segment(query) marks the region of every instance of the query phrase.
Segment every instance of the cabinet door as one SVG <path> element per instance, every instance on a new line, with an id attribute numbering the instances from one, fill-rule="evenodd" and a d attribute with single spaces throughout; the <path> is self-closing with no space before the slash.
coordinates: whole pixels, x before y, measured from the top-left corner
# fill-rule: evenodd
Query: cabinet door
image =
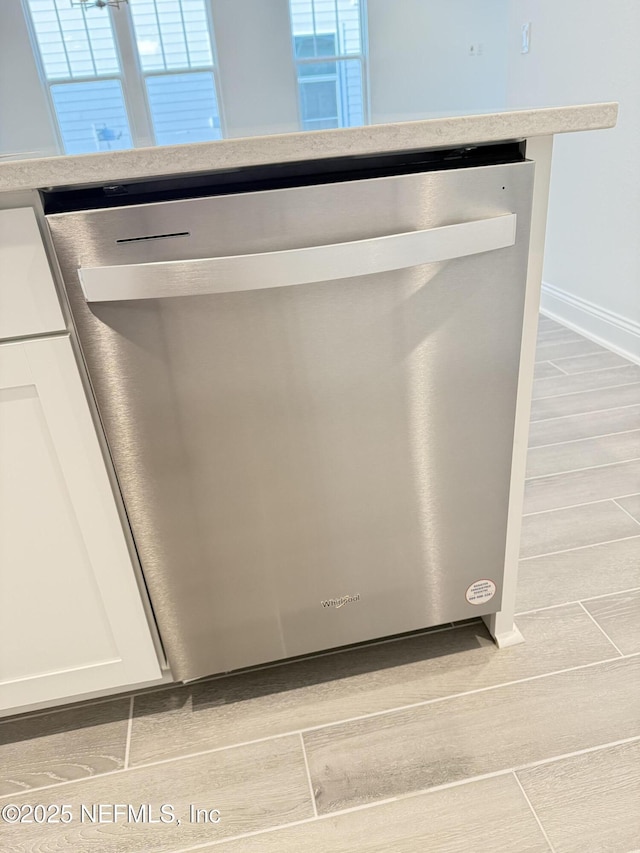
<path id="1" fill-rule="evenodd" d="M 68 336 L 0 345 L 0 711 L 156 680 L 161 675 L 142 601 L 94 427 Z"/>
<path id="2" fill-rule="evenodd" d="M 32 208 L 0 210 L 0 339 L 13 338 L 65 330 L 65 323 L 34 213 Z"/>

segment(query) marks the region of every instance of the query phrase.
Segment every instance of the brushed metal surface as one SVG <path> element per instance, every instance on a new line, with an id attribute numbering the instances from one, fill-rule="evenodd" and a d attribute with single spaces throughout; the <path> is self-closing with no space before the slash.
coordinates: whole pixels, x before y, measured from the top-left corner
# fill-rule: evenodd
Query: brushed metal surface
<path id="1" fill-rule="evenodd" d="M 510 471 L 534 164 L 520 163 L 49 216 L 49 223 L 64 276 L 69 300 L 162 635 L 175 677 L 185 679 L 491 612 L 500 608 Z M 87 305 L 78 280 L 78 268 L 193 259 L 282 250 L 443 226 L 516 213 L 516 245 L 493 252 L 404 270 L 289 288 Z M 479 607 L 466 602 L 465 589 L 478 578 L 493 578 L 498 593 Z M 115 243 L 131 237 L 189 231 L 189 236 L 147 242 Z M 349 595 L 359 599 L 342 607 L 324 607 L 321 602 Z"/>
<path id="2" fill-rule="evenodd" d="M 398 234 L 386 235 L 368 239 L 301 248 L 222 257 L 126 265 L 81 268 L 79 272 L 82 287 L 88 302 L 113 301 L 203 295 L 299 285 L 404 269 L 426 263 L 433 263 L 506 247 L 515 243 L 516 217 L 513 213 L 497 217 Z"/>

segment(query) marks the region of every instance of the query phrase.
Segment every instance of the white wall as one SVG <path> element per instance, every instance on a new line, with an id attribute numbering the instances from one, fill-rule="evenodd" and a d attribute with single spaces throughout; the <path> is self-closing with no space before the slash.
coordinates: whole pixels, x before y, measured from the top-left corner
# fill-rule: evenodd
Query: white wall
<path id="1" fill-rule="evenodd" d="M 226 135 L 232 137 L 291 132 L 299 130 L 297 83 L 293 62 L 288 0 L 214 0 L 212 7 L 213 23 L 219 67 L 219 81 L 224 109 Z"/>
<path id="2" fill-rule="evenodd" d="M 555 140 L 545 264 L 543 306 L 597 338 L 640 359 L 640 159 L 637 148 L 640 137 L 640 52 L 637 47 L 640 30 L 640 3 L 636 0 L 561 0 L 511 0 L 507 97 L 507 105 L 544 105 L 615 100 L 620 102 L 619 124 L 614 130 L 559 136 Z M 519 54 L 521 24 L 531 20 L 531 47 L 529 55 Z"/>
<path id="3" fill-rule="evenodd" d="M 432 115 L 479 112 L 504 107 L 508 14 L 509 0 L 368 0 L 371 117 L 374 122 L 397 121 L 424 118 Z M 482 43 L 482 55 L 469 56 L 470 45 Z"/>
<path id="4" fill-rule="evenodd" d="M 447 0 L 368 0 L 369 88 L 372 122 L 404 120 L 432 115 L 489 110 L 504 107 L 508 0 Z M 291 41 L 288 0 L 214 0 L 212 7 L 227 135 L 235 136 L 298 130 L 297 84 L 291 56 Z M 482 56 L 469 56 L 470 44 L 482 44 Z"/>
<path id="5" fill-rule="evenodd" d="M 39 77 L 20 0 L 0 0 L 0 154 L 23 152 L 32 152 L 43 156 L 58 153 L 56 138 L 52 126 L 46 98 Z"/>
<path id="6" fill-rule="evenodd" d="M 508 0 L 447 0 L 368 0 L 369 88 L 372 122 L 403 120 L 441 114 L 481 111 L 504 107 L 508 11 Z M 288 0 L 214 0 L 212 7 L 227 135 L 234 136 L 299 130 L 297 86 L 291 55 L 291 41 Z M 469 56 L 470 44 L 482 44 L 482 56 Z"/>

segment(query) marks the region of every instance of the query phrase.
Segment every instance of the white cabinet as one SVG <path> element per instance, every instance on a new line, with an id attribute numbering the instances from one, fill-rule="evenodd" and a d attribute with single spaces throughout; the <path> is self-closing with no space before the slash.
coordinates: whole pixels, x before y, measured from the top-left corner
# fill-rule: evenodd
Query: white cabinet
<path id="1" fill-rule="evenodd" d="M 0 345 L 0 711 L 38 703 L 45 703 L 160 679 L 160 669 L 95 430 L 68 337 L 64 335 Z"/>
<path id="2" fill-rule="evenodd" d="M 33 209 L 0 210 L 0 339 L 48 335 L 52 337 L 0 343 L 0 714 L 33 705 L 50 704 L 160 679 L 158 659 L 96 432 Z"/>
<path id="3" fill-rule="evenodd" d="M 65 331 L 65 324 L 33 209 L 28 208 L 0 211 L 0 339 L 24 337 L 38 334 Z"/>

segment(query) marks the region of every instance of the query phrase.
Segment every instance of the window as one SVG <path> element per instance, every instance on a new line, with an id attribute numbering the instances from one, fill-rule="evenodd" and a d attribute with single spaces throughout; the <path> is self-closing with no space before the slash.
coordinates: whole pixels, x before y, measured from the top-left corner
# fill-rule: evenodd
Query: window
<path id="1" fill-rule="evenodd" d="M 29 7 L 43 71 L 47 81 L 64 151 L 73 154 L 91 151 L 131 147 L 132 142 L 123 92 L 121 69 L 109 16 L 80 8 L 73 8 L 68 0 L 29 0 Z"/>
<path id="2" fill-rule="evenodd" d="M 116 10 L 80 5 L 69 0 L 25 0 L 31 22 L 43 76 L 47 84 L 63 150 L 72 154 L 152 144 L 171 144 L 219 139 L 222 135 L 210 23 L 205 0 L 134 0 Z"/>
<path id="3" fill-rule="evenodd" d="M 130 0 L 130 7 L 135 33 L 136 42 L 156 143 L 169 144 L 220 139 L 222 135 L 214 72 L 211 32 L 205 0 Z"/>
<path id="4" fill-rule="evenodd" d="M 366 119 L 365 81 L 366 77 L 363 0 L 290 0 L 293 46 L 296 65 L 302 128 L 306 130 L 355 126 L 362 125 Z"/>

